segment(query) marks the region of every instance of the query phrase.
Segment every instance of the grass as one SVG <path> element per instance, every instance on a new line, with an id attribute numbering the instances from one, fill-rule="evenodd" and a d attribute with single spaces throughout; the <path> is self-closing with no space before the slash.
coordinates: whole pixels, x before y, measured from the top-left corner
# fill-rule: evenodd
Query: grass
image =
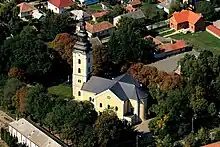
<path id="1" fill-rule="evenodd" d="M 217 53 L 220 54 L 220 39 L 217 38 L 206 31 L 202 32 L 200 32 L 192 34 L 191 33 L 187 34 L 178 34 L 171 36 L 170 37 L 174 39 L 182 39 L 186 40 L 188 44 L 193 46 L 196 50 L 200 51 L 206 49 L 212 51 L 213 53 Z"/>
<path id="2" fill-rule="evenodd" d="M 72 90 L 71 86 L 63 85 L 59 85 L 57 86 L 53 86 L 48 88 L 48 92 L 55 95 L 59 96 L 68 97 L 72 97 Z"/>
<path id="3" fill-rule="evenodd" d="M 92 4 L 94 5 L 90 5 L 89 4 L 88 9 L 95 12 L 102 11 L 103 11 L 103 10 L 100 4 Z"/>

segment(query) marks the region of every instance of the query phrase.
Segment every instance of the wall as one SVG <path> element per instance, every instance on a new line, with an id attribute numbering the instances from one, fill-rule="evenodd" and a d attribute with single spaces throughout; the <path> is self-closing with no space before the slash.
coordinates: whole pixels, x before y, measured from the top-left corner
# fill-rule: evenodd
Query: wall
<path id="1" fill-rule="evenodd" d="M 84 82 L 87 82 L 87 75 L 91 73 L 92 71 L 92 52 L 86 54 L 81 51 L 77 51 L 73 52 L 73 75 L 72 79 L 73 91 L 73 96 L 74 96 L 76 100 L 83 100 L 82 91 L 80 90 L 82 86 Z M 79 65 L 78 61 L 80 58 L 81 63 Z M 78 92 L 80 91 L 81 93 L 81 95 L 79 97 Z M 78 70 L 79 68 L 81 72 L 79 73 L 78 74 Z"/>
<path id="2" fill-rule="evenodd" d="M 48 3 L 48 9 L 52 10 L 54 13 L 58 13 L 59 14 L 64 12 L 66 10 L 63 8 L 58 8 L 49 2 Z"/>
<path id="3" fill-rule="evenodd" d="M 198 20 L 197 23 L 195 25 L 195 31 L 204 31 L 205 29 L 205 22 L 203 18 L 200 18 L 199 22 Z"/>
<path id="4" fill-rule="evenodd" d="M 99 112 L 101 112 L 108 108 L 108 106 L 109 104 L 112 109 L 113 107 L 113 109 L 116 113 L 119 118 L 119 119 L 123 119 L 124 113 L 124 101 L 121 101 L 114 93 L 109 90 L 107 90 L 97 95 L 95 98 L 96 111 Z M 115 111 L 115 107 L 118 107 L 118 111 Z M 100 103 L 102 103 L 102 107 L 100 107 Z"/>
<path id="5" fill-rule="evenodd" d="M 118 17 L 113 18 L 113 25 L 116 26 L 117 26 L 117 24 L 121 18 L 121 16 L 116 16 Z"/>

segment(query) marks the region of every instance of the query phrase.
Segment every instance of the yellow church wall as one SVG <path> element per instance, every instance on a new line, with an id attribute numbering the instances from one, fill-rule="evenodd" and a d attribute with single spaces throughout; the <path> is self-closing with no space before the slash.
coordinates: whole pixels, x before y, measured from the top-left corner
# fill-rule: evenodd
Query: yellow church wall
<path id="1" fill-rule="evenodd" d="M 98 112 L 102 112 L 109 107 L 108 106 L 109 104 L 111 109 L 112 108 L 116 113 L 119 119 L 123 119 L 124 113 L 124 101 L 122 101 L 113 93 L 109 90 L 107 90 L 99 94 L 95 97 L 95 101 L 96 111 Z M 115 109 L 117 106 L 118 110 L 116 111 Z M 102 105 L 102 107 L 100 107 L 100 102 Z"/>
<path id="2" fill-rule="evenodd" d="M 90 96 L 93 100 L 95 96 L 95 93 L 90 92 L 86 91 L 82 91 L 83 95 L 83 98 L 81 99 L 85 100 L 90 101 Z"/>

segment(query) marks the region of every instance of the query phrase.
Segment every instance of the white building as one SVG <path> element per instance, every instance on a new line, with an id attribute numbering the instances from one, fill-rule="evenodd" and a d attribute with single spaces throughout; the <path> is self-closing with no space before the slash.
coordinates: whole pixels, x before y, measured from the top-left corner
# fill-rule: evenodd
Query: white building
<path id="1" fill-rule="evenodd" d="M 9 133 L 13 136 L 18 138 L 18 143 L 26 144 L 29 147 L 63 147 L 67 146 L 56 138 L 56 142 L 53 136 L 53 139 L 46 134 L 42 131 L 29 122 L 23 118 L 17 121 L 14 121 L 10 123 L 9 124 Z"/>
<path id="2" fill-rule="evenodd" d="M 55 14 L 56 13 L 60 14 L 64 12 L 65 10 L 65 8 L 72 6 L 75 4 L 72 0 L 49 0 L 48 3 L 48 9 L 52 10 Z"/>

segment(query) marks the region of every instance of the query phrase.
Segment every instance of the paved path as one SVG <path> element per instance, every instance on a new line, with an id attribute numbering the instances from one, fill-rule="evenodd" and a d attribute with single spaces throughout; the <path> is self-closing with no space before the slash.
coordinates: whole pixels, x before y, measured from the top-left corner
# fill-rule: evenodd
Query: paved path
<path id="1" fill-rule="evenodd" d="M 172 33 L 164 36 L 162 37 L 167 37 L 181 33 L 179 32 L 181 31 L 176 31 Z"/>
<path id="2" fill-rule="evenodd" d="M 154 118 L 146 120 L 139 124 L 135 126 L 135 130 L 141 133 L 145 133 L 143 134 L 148 133 L 150 132 L 150 131 L 148 126 L 149 122 Z"/>
<path id="3" fill-rule="evenodd" d="M 158 33 L 161 34 L 162 34 L 173 30 L 173 28 L 171 28 L 171 29 L 160 32 Z"/>

